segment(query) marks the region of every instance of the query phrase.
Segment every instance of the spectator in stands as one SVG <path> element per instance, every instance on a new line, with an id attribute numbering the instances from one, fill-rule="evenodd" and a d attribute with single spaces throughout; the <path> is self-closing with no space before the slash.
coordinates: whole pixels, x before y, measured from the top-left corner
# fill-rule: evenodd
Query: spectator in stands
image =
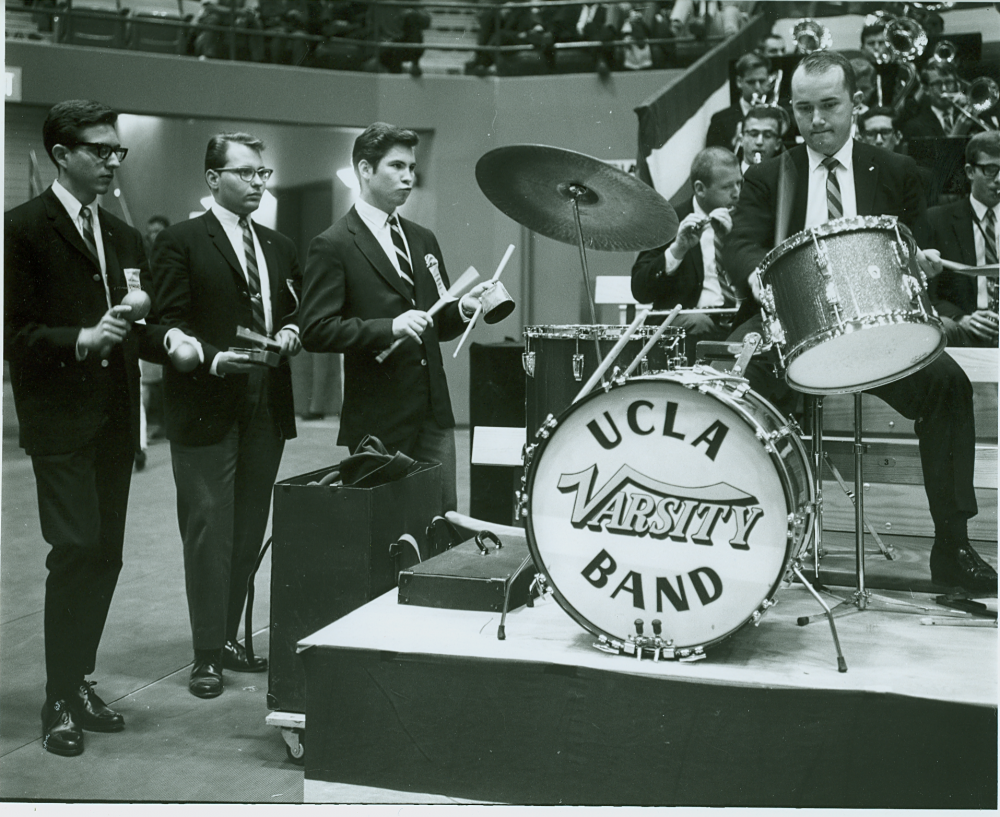
<path id="1" fill-rule="evenodd" d="M 430 13 L 420 8 L 396 6 L 384 6 L 376 3 L 369 9 L 369 30 L 371 39 L 384 44 L 414 45 L 424 43 L 423 32 L 429 28 L 432 22 Z M 413 48 L 379 48 L 377 55 L 366 64 L 366 69 L 376 71 L 384 69 L 391 73 L 401 73 L 404 61 L 410 63 L 410 74 L 415 77 L 422 76 L 419 61 L 425 50 Z"/>
<path id="2" fill-rule="evenodd" d="M 741 172 L 745 173 L 750 165 L 760 163 L 776 156 L 782 149 L 782 134 L 787 126 L 787 115 L 783 109 L 777 106 L 765 106 L 761 105 L 752 107 L 744 119 L 742 127 L 742 141 L 739 150 Z"/>
<path id="3" fill-rule="evenodd" d="M 681 219 L 675 239 L 670 244 L 640 253 L 632 269 L 632 293 L 639 303 L 652 303 L 657 310 L 671 309 L 679 303 L 684 309 L 700 311 L 677 316 L 673 324 L 686 330 L 688 361 L 693 364 L 698 340 L 725 340 L 732 327 L 733 311 L 716 311 L 737 306 L 738 297 L 723 269 L 719 255 L 723 237 L 732 227 L 730 211 L 739 198 L 742 178 L 739 162 L 731 151 L 720 147 L 710 147 L 699 152 L 692 163 L 691 180 L 694 191 L 693 199 L 677 209 Z"/>
<path id="4" fill-rule="evenodd" d="M 552 29 L 557 42 L 597 42 L 601 44 L 592 50 L 596 72 L 602 77 L 607 77 L 616 63 L 614 46 L 609 44 L 618 38 L 619 32 L 614 24 L 617 10 L 612 3 L 582 3 L 562 7 L 552 15 Z"/>
<path id="5" fill-rule="evenodd" d="M 769 58 L 778 56 L 782 56 L 786 53 L 787 47 L 783 38 L 779 33 L 772 32 L 764 39 L 761 50 L 763 55 Z"/>
<path id="6" fill-rule="evenodd" d="M 712 115 L 706 139 L 706 146 L 721 146 L 735 152 L 740 144 L 742 121 L 752 106 L 764 97 L 771 87 L 772 81 L 770 60 L 753 53 L 748 53 L 739 58 L 736 63 L 736 84 L 741 96 L 737 103 Z"/>
<path id="7" fill-rule="evenodd" d="M 360 43 L 368 38 L 368 6 L 362 2 L 344 2 L 340 0 L 324 0 L 320 3 L 313 0 L 300 0 L 307 5 L 308 16 L 307 32 L 325 37 L 325 41 L 315 46 L 309 58 L 309 64 L 313 66 L 341 70 L 361 70 L 366 60 L 366 47 Z"/>
<path id="8" fill-rule="evenodd" d="M 170 226 L 170 221 L 166 216 L 160 215 L 153 215 L 147 221 L 144 239 L 145 248 L 148 256 L 151 252 L 153 244 L 158 234 L 165 228 Z"/>
<path id="9" fill-rule="evenodd" d="M 532 45 L 542 56 L 547 70 L 553 70 L 555 63 L 554 36 L 542 12 L 541 3 L 524 4 L 504 2 L 495 2 L 480 14 L 478 43 L 484 46 Z M 493 52 L 480 48 L 474 58 L 466 64 L 466 73 L 484 76 L 497 61 Z"/>
<path id="10" fill-rule="evenodd" d="M 692 0 L 676 0 L 670 15 L 673 36 L 692 36 L 699 40 L 709 37 L 728 37 L 737 33 L 746 23 L 755 3 L 742 0 L 712 0 L 696 2 Z"/>
<path id="11" fill-rule="evenodd" d="M 264 60 L 264 39 L 260 35 L 261 25 L 256 6 L 256 0 L 202 0 L 200 11 L 195 23 L 194 54 L 202 59 L 228 58 L 247 59 L 260 62 Z M 236 42 L 236 53 L 232 55 L 228 40 L 227 32 L 198 28 L 205 26 L 232 26 L 235 17 L 235 26 L 240 32 Z"/>
<path id="12" fill-rule="evenodd" d="M 968 142 L 965 153 L 965 173 L 971 185 L 971 195 L 957 201 L 931 208 L 927 212 L 927 244 L 936 248 L 944 259 L 972 266 L 980 266 L 997 263 L 997 228 L 1000 212 L 1000 132 L 990 131 L 976 134 Z M 967 276 L 945 270 L 933 279 L 930 285 L 931 298 L 945 326 L 949 346 L 997 348 L 998 342 L 998 291 L 996 279 Z"/>
<path id="13" fill-rule="evenodd" d="M 653 57 L 652 48 L 648 41 L 652 32 L 641 11 L 630 4 L 620 4 L 628 7 L 627 15 L 619 28 L 620 37 L 625 43 L 621 48 L 621 63 L 626 70 L 640 70 L 653 67 Z"/>

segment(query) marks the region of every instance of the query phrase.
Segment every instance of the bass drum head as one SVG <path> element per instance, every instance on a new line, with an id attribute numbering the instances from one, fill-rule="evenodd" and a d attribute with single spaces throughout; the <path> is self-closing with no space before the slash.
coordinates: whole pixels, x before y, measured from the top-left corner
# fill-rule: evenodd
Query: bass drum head
<path id="1" fill-rule="evenodd" d="M 789 506 L 781 476 L 745 411 L 710 394 L 687 388 L 667 376 L 630 380 L 607 391 L 594 392 L 562 414 L 554 431 L 535 452 L 529 473 L 527 535 L 535 566 L 546 576 L 560 605 L 587 630 L 623 642 L 636 632 L 635 619 L 642 619 L 647 637 L 654 619 L 662 621 L 662 637 L 677 649 L 702 646 L 721 640 L 739 628 L 774 592 L 783 575 L 790 549 Z"/>

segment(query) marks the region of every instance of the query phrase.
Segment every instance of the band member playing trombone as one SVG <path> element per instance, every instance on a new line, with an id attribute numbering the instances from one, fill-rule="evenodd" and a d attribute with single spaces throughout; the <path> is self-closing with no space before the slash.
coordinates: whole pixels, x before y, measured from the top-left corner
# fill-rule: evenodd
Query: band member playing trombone
<path id="1" fill-rule="evenodd" d="M 723 258 L 735 284 L 749 283 L 759 302 L 760 283 L 754 271 L 777 241 L 802 230 L 837 218 L 859 215 L 896 215 L 903 224 L 913 225 L 924 213 L 924 200 L 913 160 L 849 139 L 854 108 L 859 96 L 849 60 L 834 52 L 818 52 L 804 57 L 792 76 L 792 109 L 806 144 L 748 170 Z M 969 544 L 966 521 L 978 512 L 973 483 L 975 435 L 971 385 L 965 372 L 946 353 L 913 374 L 869 391 L 913 421 L 919 444 L 926 493 L 936 533 L 930 560 L 931 578 L 937 583 L 979 593 L 996 593 L 997 573 Z M 788 388 L 762 365 L 747 373 L 753 388 L 774 402 Z M 933 274 L 942 269 L 936 253 L 917 252 L 918 263 Z M 760 314 L 738 327 L 730 339 L 737 339 L 762 327 Z"/>
<path id="2" fill-rule="evenodd" d="M 694 194 L 692 201 L 677 210 L 681 220 L 674 241 L 668 245 L 640 253 L 632 269 L 632 293 L 640 303 L 653 303 L 655 309 L 670 309 L 679 303 L 683 308 L 701 311 L 678 315 L 673 324 L 686 329 L 688 362 L 693 363 L 698 340 L 724 340 L 732 328 L 733 309 L 737 304 L 737 295 L 726 274 L 718 254 L 722 238 L 732 226 L 730 210 L 738 200 L 742 179 L 740 164 L 733 153 L 722 147 L 709 147 L 697 154 L 690 170 Z M 721 307 L 731 311 L 720 312 Z"/>

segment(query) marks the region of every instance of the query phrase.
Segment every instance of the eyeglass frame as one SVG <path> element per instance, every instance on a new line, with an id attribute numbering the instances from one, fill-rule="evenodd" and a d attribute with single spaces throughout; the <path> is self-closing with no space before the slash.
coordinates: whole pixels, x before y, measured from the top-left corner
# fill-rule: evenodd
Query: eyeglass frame
<path id="1" fill-rule="evenodd" d="M 212 168 L 212 170 L 218 173 L 225 172 L 235 172 L 239 174 L 239 178 L 245 183 L 252 183 L 255 176 L 260 176 L 262 182 L 266 184 L 275 171 L 270 168 L 253 168 L 249 166 L 241 166 L 239 167 L 234 167 Z M 244 175 L 247 171 L 251 172 L 248 179 Z"/>
<path id="2" fill-rule="evenodd" d="M 104 143 L 78 141 L 66 146 L 70 150 L 75 149 L 78 147 L 91 148 L 95 150 L 98 160 L 106 163 L 113 155 L 115 155 L 119 163 L 124 161 L 129 151 L 127 147 L 108 145 Z M 103 156 L 101 155 L 103 151 L 107 151 L 107 155 Z"/>
<path id="3" fill-rule="evenodd" d="M 1000 164 L 994 163 L 985 163 L 971 162 L 970 165 L 978 169 L 988 178 L 996 178 L 999 173 L 1000 175 Z M 994 170 L 991 174 L 987 168 L 993 168 Z"/>

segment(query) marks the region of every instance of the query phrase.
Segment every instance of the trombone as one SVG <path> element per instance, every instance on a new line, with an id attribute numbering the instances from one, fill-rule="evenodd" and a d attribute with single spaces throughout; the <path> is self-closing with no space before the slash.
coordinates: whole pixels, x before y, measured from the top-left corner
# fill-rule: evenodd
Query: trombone
<path id="1" fill-rule="evenodd" d="M 1000 98 L 1000 88 L 994 80 L 987 76 L 978 77 L 970 82 L 956 77 L 954 71 L 958 61 L 956 46 L 949 40 L 940 40 L 936 45 L 928 62 L 928 66 L 936 66 L 953 76 L 959 89 L 957 92 L 947 92 L 943 94 L 962 115 L 986 131 L 996 130 L 982 119 L 981 115 L 996 105 Z"/>
<path id="2" fill-rule="evenodd" d="M 901 114 L 908 98 L 918 84 L 918 73 L 913 62 L 922 55 L 928 44 L 929 40 L 925 30 L 914 20 L 907 17 L 896 17 L 887 22 L 885 28 L 885 41 L 886 51 L 891 61 L 897 63 L 905 73 L 902 90 L 894 100 L 892 106 L 896 117 Z M 879 82 L 879 94 L 881 97 L 881 86 Z"/>

